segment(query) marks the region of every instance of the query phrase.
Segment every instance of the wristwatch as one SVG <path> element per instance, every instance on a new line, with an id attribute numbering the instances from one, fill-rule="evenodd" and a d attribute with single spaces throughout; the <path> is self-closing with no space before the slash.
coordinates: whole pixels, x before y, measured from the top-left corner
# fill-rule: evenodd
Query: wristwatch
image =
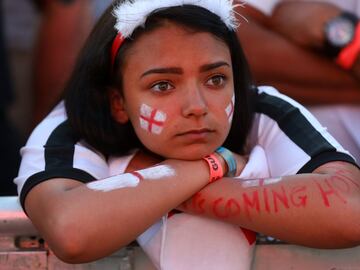
<path id="1" fill-rule="evenodd" d="M 357 16 L 349 12 L 344 12 L 339 15 L 333 18 L 326 23 L 324 31 L 325 37 L 325 53 L 331 57 L 336 57 L 340 52 L 344 48 L 352 42 L 355 35 L 355 30 L 358 23 L 358 19 Z"/>

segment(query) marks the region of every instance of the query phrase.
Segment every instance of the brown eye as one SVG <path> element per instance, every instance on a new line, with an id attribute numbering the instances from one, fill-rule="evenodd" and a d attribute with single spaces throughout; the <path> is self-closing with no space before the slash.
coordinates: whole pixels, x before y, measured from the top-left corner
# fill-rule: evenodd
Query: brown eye
<path id="1" fill-rule="evenodd" d="M 156 92 L 163 92 L 173 89 L 173 87 L 170 83 L 165 81 L 160 81 L 162 82 L 157 82 L 156 84 L 152 85 L 151 89 Z"/>
<path id="2" fill-rule="evenodd" d="M 207 82 L 206 84 L 212 87 L 220 87 L 224 85 L 226 80 L 225 76 L 221 75 L 218 75 L 211 77 Z"/>

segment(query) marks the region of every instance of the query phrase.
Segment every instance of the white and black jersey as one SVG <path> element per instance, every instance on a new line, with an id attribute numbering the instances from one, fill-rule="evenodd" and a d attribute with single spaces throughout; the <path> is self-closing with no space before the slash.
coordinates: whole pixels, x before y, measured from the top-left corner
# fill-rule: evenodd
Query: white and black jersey
<path id="1" fill-rule="evenodd" d="M 255 146 L 260 146 L 265 152 L 268 173 L 269 177 L 273 177 L 311 172 L 324 163 L 332 161 L 344 161 L 356 164 L 353 158 L 304 107 L 271 87 L 259 87 L 254 103 L 255 114 L 252 127 L 247 144 L 248 154 Z M 56 178 L 64 178 L 73 179 L 85 183 L 96 180 L 107 178 L 115 173 L 111 168 L 116 167 L 116 173 L 124 172 L 132 156 L 107 158 L 80 138 L 75 136 L 67 120 L 64 104 L 62 101 L 38 126 L 33 132 L 26 145 L 21 150 L 22 160 L 18 177 L 14 180 L 17 185 L 21 203 L 24 207 L 25 197 L 32 188 L 41 182 Z"/>
<path id="2" fill-rule="evenodd" d="M 332 161 L 347 161 L 355 164 L 354 158 L 329 134 L 326 128 L 321 125 L 307 109 L 292 99 L 278 92 L 275 88 L 263 86 L 258 88 L 258 93 L 255 103 L 255 116 L 254 123 L 249 138 L 248 148 L 251 150 L 254 146 L 259 145 L 264 149 L 266 154 L 270 175 L 275 177 L 300 173 L 307 173 L 311 172 L 322 164 Z"/>

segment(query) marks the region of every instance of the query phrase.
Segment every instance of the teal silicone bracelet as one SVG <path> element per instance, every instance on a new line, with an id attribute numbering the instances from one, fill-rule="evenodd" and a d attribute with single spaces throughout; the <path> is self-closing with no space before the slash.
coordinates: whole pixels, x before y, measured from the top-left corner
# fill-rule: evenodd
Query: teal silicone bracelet
<path id="1" fill-rule="evenodd" d="M 226 163 L 228 167 L 228 171 L 226 175 L 224 176 L 233 177 L 236 175 L 237 165 L 234 157 L 231 151 L 230 151 L 224 147 L 219 147 L 215 152 L 222 156 Z"/>

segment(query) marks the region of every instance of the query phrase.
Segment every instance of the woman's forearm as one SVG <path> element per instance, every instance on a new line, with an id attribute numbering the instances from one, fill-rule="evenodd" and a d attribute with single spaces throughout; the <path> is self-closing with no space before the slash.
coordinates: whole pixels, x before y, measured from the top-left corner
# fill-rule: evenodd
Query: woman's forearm
<path id="1" fill-rule="evenodd" d="M 332 248 L 348 247 L 358 245 L 360 241 L 360 174 L 358 169 L 351 165 L 345 164 L 337 165 L 339 169 L 332 169 L 330 165 L 325 165 L 327 169 L 326 174 L 320 170 L 312 174 L 305 174 L 285 177 L 276 179 L 244 180 L 224 179 L 206 187 L 181 206 L 181 209 L 187 212 L 204 215 L 238 225 L 291 243 L 304 245 L 313 247 Z"/>
<path id="2" fill-rule="evenodd" d="M 121 175 L 122 179 L 128 178 L 133 180 L 137 177 L 142 178 L 136 186 L 136 181 L 131 183 L 131 187 L 122 188 L 121 182 L 111 179 L 102 180 L 86 185 L 80 184 L 74 185 L 75 181 L 65 180 L 58 179 L 45 182 L 34 188 L 28 196 L 26 202 L 27 213 L 57 256 L 65 261 L 73 263 L 80 263 L 97 259 L 110 254 L 132 241 L 149 227 L 159 220 L 162 216 L 204 187 L 209 182 L 209 168 L 204 161 L 174 161 L 168 160 L 159 167 L 157 172 L 147 170 L 141 171 L 137 174 L 131 174 Z M 57 187 L 63 186 L 62 191 Z"/>

